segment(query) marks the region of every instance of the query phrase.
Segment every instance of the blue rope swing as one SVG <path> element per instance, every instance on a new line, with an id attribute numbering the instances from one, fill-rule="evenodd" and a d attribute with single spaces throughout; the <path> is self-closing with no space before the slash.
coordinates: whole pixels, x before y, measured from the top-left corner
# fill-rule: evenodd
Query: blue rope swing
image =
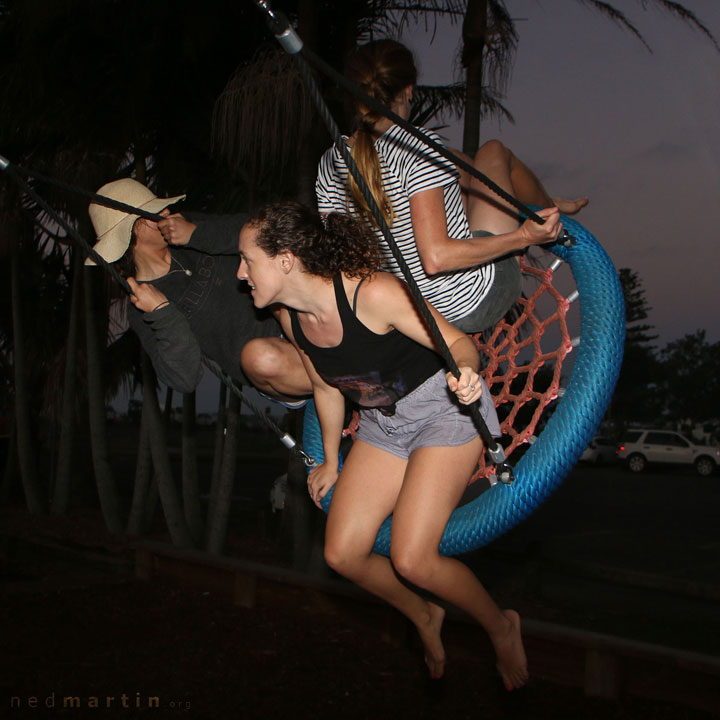
<path id="1" fill-rule="evenodd" d="M 515 483 L 511 486 L 499 483 L 476 499 L 454 511 L 446 527 L 440 546 L 440 554 L 452 556 L 472 551 L 491 542 L 524 520 L 558 488 L 594 436 L 610 402 L 621 366 L 625 328 L 625 314 L 623 296 L 617 272 L 610 258 L 594 236 L 575 220 L 562 216 L 563 224 L 578 242 L 571 248 L 558 243 L 547 248 L 569 265 L 573 274 L 580 299 L 581 339 L 571 376 L 564 394 L 537 440 L 515 466 Z M 305 450 L 319 461 L 323 458 L 322 438 L 314 403 L 309 403 L 305 410 L 303 440 Z M 389 517 L 380 528 L 374 547 L 375 552 L 389 557 L 391 521 Z M 331 499 L 331 492 L 323 501 L 323 510 L 328 511 Z"/>

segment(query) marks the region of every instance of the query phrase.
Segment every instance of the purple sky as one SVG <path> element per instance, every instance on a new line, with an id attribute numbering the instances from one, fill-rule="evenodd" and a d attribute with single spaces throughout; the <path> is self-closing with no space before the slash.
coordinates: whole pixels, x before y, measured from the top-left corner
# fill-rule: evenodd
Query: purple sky
<path id="1" fill-rule="evenodd" d="M 650 322 L 657 328 L 659 346 L 703 327 L 710 342 L 720 341 L 716 282 L 719 269 L 720 220 L 715 218 L 720 202 L 720 54 L 702 34 L 654 8 L 644 12 L 639 3 L 629 0 L 614 0 L 613 4 L 627 14 L 653 50 L 652 55 L 634 36 L 578 2 L 507 0 L 507 6 L 517 23 L 520 39 L 512 77 L 505 103 L 515 118 L 516 125 L 488 119 L 482 130 L 483 140 L 498 136 L 537 172 L 552 194 L 568 196 L 590 195 L 591 205 L 577 218 L 594 233 L 618 266 L 639 271 L 651 309 Z M 457 79 L 456 52 L 461 27 L 447 23 L 441 26 L 431 46 L 423 24 L 411 28 L 403 39 L 415 51 L 421 72 L 420 83 L 439 84 Z M 720 3 L 716 0 L 683 0 L 686 4 L 720 41 Z M 462 134 L 457 125 L 445 131 L 450 143 L 460 147 Z"/>

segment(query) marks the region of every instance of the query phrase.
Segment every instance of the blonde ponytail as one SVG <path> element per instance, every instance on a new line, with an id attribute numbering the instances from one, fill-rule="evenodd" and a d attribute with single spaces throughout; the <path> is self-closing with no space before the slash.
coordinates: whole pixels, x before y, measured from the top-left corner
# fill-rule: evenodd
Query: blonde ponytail
<path id="1" fill-rule="evenodd" d="M 417 72 L 412 54 L 405 46 L 394 40 L 384 39 L 370 42 L 355 49 L 348 59 L 346 73 L 348 79 L 360 86 L 363 91 L 389 108 L 401 91 L 407 87 L 416 85 Z M 392 225 L 394 214 L 392 206 L 383 186 L 380 163 L 375 146 L 373 129 L 383 116 L 368 109 L 364 104 L 357 102 L 355 108 L 355 142 L 352 149 L 352 155 L 360 171 L 367 180 L 371 193 L 388 225 Z M 363 195 L 353 178 L 349 176 L 349 187 L 352 200 L 359 215 L 374 226 L 378 226 Z"/>

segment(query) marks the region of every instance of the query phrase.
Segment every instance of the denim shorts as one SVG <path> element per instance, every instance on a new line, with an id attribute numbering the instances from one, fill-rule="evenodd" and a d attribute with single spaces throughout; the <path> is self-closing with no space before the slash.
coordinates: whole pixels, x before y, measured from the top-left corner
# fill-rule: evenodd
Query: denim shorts
<path id="1" fill-rule="evenodd" d="M 514 254 L 494 261 L 495 275 L 493 283 L 486 295 L 477 307 L 465 316 L 452 322 L 455 327 L 467 333 L 480 332 L 492 327 L 500 321 L 520 296 L 522 289 L 522 275 L 518 261 Z M 473 237 L 486 237 L 494 234 L 479 230 L 471 232 Z"/>
<path id="2" fill-rule="evenodd" d="M 455 395 L 448 389 L 444 370 L 440 370 L 409 394 L 397 402 L 395 414 L 390 416 L 384 415 L 379 409 L 361 408 L 357 439 L 407 460 L 413 451 L 421 447 L 452 446 L 464 445 L 479 436 L 468 407 L 459 404 Z M 494 438 L 500 436 L 500 427 L 492 398 L 485 383 L 481 380 L 483 391 L 480 402 L 480 412 Z"/>

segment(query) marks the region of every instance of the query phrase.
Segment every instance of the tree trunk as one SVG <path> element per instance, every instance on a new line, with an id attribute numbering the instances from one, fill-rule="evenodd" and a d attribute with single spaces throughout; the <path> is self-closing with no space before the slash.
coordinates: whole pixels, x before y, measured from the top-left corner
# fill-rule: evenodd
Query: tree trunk
<path id="1" fill-rule="evenodd" d="M 487 0 L 469 0 L 463 24 L 463 64 L 466 69 L 466 95 L 463 140 L 463 152 L 473 158 L 480 144 L 480 130 L 483 89 L 483 62 L 484 50 L 487 39 Z"/>
<path id="2" fill-rule="evenodd" d="M 75 410 L 76 396 L 76 367 L 77 347 L 81 308 L 80 296 L 83 274 L 82 253 L 76 248 L 73 252 L 73 282 L 68 330 L 66 342 L 62 408 L 61 414 L 57 472 L 51 507 L 52 515 L 63 515 L 67 510 L 70 495 L 72 456 L 76 426 Z"/>
<path id="3" fill-rule="evenodd" d="M 292 567 L 297 570 L 304 571 L 309 568 L 313 545 L 313 539 L 316 535 L 313 514 L 317 509 L 309 498 L 307 488 L 307 472 L 302 462 L 295 454 L 291 452 L 288 463 L 288 491 L 283 512 L 288 518 L 286 529 L 291 535 Z"/>
<path id="4" fill-rule="evenodd" d="M 182 450 L 182 487 L 185 518 L 196 545 L 200 544 L 204 535 L 203 520 L 201 510 L 198 475 L 196 427 L 195 423 L 196 415 L 195 392 L 184 394 L 183 401 Z"/>
<path id="5" fill-rule="evenodd" d="M 151 444 L 148 415 L 149 411 L 149 404 L 144 401 L 142 406 L 136 467 L 132 501 L 127 526 L 127 534 L 133 536 L 140 535 L 144 530 L 145 526 L 144 519 L 151 501 L 150 488 L 152 477 L 152 460 L 150 442 Z M 148 372 L 149 364 L 141 360 L 142 384 L 143 400 L 153 391 L 154 377 Z M 140 350 L 142 354 L 145 354 L 144 350 Z"/>
<path id="6" fill-rule="evenodd" d="M 157 514 L 157 510 L 159 499 L 159 494 L 156 473 L 152 472 L 150 480 L 142 518 L 141 531 L 141 535 L 150 532 L 153 526 L 155 518 Z M 149 438 L 149 429 L 148 436 Z"/>
<path id="7" fill-rule="evenodd" d="M 215 438 L 212 473 L 206 517 L 206 523 L 209 528 L 214 514 L 214 505 L 217 497 L 221 474 L 224 442 L 226 429 L 226 412 L 228 388 L 226 384 L 221 381 L 219 388 L 218 410 L 215 434 Z"/>
<path id="8" fill-rule="evenodd" d="M 318 523 L 323 522 L 322 512 L 317 509 L 308 496 L 307 485 L 307 472 L 303 463 L 295 453 L 290 453 L 288 461 L 288 489 L 285 506 L 283 513 L 287 518 L 285 529 L 291 536 L 292 565 L 295 570 L 308 571 L 312 568 L 317 569 L 318 563 L 314 560 L 317 556 Z M 295 426 L 293 432 L 296 437 L 302 437 L 302 414 L 295 414 Z M 323 551 L 320 547 L 320 558 Z"/>
<path id="9" fill-rule="evenodd" d="M 16 429 L 16 424 L 13 416 L 10 429 L 7 438 L 6 454 L 4 466 L 2 483 L 0 486 L 0 505 L 8 505 L 12 504 L 16 482 L 19 480 L 19 465 L 17 448 Z"/>
<path id="10" fill-rule="evenodd" d="M 25 499 L 29 511 L 34 515 L 44 512 L 44 505 L 38 482 L 36 461 L 37 439 L 33 440 L 31 412 L 31 400 L 27 375 L 28 369 L 25 348 L 20 268 L 19 249 L 11 255 L 11 295 L 14 349 L 15 414 L 18 457 Z"/>
<path id="11" fill-rule="evenodd" d="M 213 513 L 208 524 L 206 546 L 207 551 L 214 554 L 221 554 L 225 541 L 237 463 L 238 425 L 241 403 L 239 399 L 235 394 L 231 392 L 227 413 L 227 419 L 223 453 L 222 468 L 217 490 L 217 496 L 212 503 Z"/>
<path id="12" fill-rule="evenodd" d="M 157 473 L 153 472 L 149 484 L 142 524 L 143 532 L 149 532 L 152 526 L 157 510 L 159 498 L 157 479 Z M 169 434 L 172 408 L 173 390 L 169 385 L 166 389 L 165 403 L 162 418 L 163 425 L 166 435 Z M 148 392 L 153 392 L 156 385 L 156 378 L 153 370 L 151 378 Z M 168 466 L 169 464 L 169 454 L 166 443 L 161 447 L 156 448 L 158 452 L 163 452 L 167 458 Z M 151 444 L 155 441 L 150 435 L 148 429 L 148 435 Z M 152 364 L 148 362 L 148 367 L 152 370 Z"/>
<path id="13" fill-rule="evenodd" d="M 121 516 L 119 495 L 109 460 L 105 406 L 105 389 L 102 373 L 102 355 L 96 308 L 97 297 L 94 292 L 93 269 L 86 269 L 84 279 L 85 315 L 87 355 L 88 407 L 89 411 L 90 439 L 94 471 L 101 509 L 107 528 L 114 533 L 120 533 L 124 530 Z"/>
<path id="14" fill-rule="evenodd" d="M 150 392 L 143 394 L 143 405 L 147 404 L 151 452 L 155 473 L 156 483 L 167 525 L 173 544 L 182 548 L 189 548 L 193 547 L 192 539 L 184 517 L 179 497 L 174 483 L 167 449 L 166 432 L 154 388 L 154 382 L 149 386 Z M 143 353 L 143 376 L 147 373 L 154 373 L 151 367 L 151 363 L 146 353 Z"/>

